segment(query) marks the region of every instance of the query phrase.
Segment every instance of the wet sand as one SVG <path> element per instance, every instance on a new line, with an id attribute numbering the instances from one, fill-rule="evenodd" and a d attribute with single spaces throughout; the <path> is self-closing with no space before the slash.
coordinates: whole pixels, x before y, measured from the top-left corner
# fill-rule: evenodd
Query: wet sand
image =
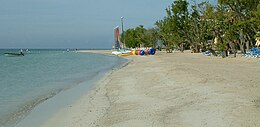
<path id="1" fill-rule="evenodd" d="M 42 127 L 134 127 L 190 127 L 188 126 L 197 127 L 246 127 L 244 126 L 256 127 L 260 127 L 260 59 L 242 58 L 239 55 L 238 58 L 220 58 L 204 56 L 201 54 L 181 53 L 177 52 L 170 54 L 164 52 L 160 52 L 153 56 L 131 56 L 125 57 L 131 61 L 128 65 L 118 70 L 115 70 L 109 73 L 103 78 L 88 92 L 73 104 L 65 108 L 61 109 L 42 125 Z M 108 53 L 111 51 L 93 51 L 96 53 Z"/>

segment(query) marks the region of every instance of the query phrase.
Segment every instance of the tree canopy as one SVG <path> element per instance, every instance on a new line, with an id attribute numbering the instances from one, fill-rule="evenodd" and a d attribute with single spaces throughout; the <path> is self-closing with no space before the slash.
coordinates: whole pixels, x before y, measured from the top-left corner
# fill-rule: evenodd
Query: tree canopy
<path id="1" fill-rule="evenodd" d="M 199 52 L 207 50 L 213 52 L 215 55 L 215 51 L 219 51 L 224 52 L 230 51 L 236 53 L 237 50 L 241 50 L 243 54 L 244 53 L 255 45 L 255 38 L 260 30 L 260 0 L 218 0 L 218 5 L 213 5 L 208 2 L 204 2 L 196 4 L 195 0 L 192 5 L 185 0 L 175 0 L 171 5 L 166 8 L 166 16 L 162 19 L 155 23 L 155 28 L 146 29 L 141 25 L 137 27 L 132 29 L 128 29 L 125 33 L 125 39 L 127 47 L 150 46 L 155 47 L 158 41 L 167 47 L 174 47 L 182 51 L 186 49 L 190 49 L 194 52 Z"/>

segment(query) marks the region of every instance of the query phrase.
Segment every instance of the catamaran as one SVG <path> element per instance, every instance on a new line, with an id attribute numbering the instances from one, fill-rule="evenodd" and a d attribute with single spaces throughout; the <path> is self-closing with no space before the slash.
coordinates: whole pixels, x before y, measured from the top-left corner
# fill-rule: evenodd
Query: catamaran
<path id="1" fill-rule="evenodd" d="M 111 53 L 114 55 L 119 55 L 126 56 L 130 54 L 128 53 L 132 52 L 130 50 L 126 50 L 126 48 L 123 44 L 122 42 L 120 45 L 121 40 L 120 42 L 120 30 L 118 26 L 114 28 L 114 35 L 115 41 L 114 48 L 116 50 Z"/>

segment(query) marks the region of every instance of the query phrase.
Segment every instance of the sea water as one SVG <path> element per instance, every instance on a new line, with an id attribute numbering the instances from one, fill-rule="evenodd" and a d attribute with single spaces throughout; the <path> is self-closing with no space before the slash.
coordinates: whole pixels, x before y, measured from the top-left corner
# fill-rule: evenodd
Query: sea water
<path id="1" fill-rule="evenodd" d="M 99 54 L 87 53 L 82 53 L 74 51 L 67 52 L 66 50 L 32 50 L 29 52 L 24 52 L 25 56 L 10 57 L 4 55 L 4 52 L 15 52 L 19 53 L 19 50 L 0 50 L 0 127 L 4 127 L 13 126 L 19 121 L 24 118 L 36 106 L 46 100 L 56 95 L 61 92 L 74 87 L 78 85 L 83 82 L 90 80 L 98 76 L 98 74 L 103 73 L 119 66 L 127 61 L 117 57 L 107 56 Z M 83 85 L 93 85 L 93 83 L 86 83 Z"/>

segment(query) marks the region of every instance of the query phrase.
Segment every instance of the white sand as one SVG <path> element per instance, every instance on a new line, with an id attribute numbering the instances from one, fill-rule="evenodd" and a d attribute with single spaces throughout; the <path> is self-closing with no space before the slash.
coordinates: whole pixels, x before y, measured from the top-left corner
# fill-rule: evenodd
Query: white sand
<path id="1" fill-rule="evenodd" d="M 163 51 L 153 56 L 127 56 L 132 62 L 125 67 L 109 74 L 99 81 L 92 90 L 82 97 L 74 104 L 59 111 L 41 126 L 44 127 L 142 127 L 190 127 L 188 126 L 197 127 L 246 127 L 244 126 L 256 127 L 260 127 L 260 59 L 234 58 L 226 58 L 226 59 L 204 56 L 200 54 L 180 53 L 167 54 Z M 99 53 L 108 53 L 108 51 L 99 51 Z"/>

